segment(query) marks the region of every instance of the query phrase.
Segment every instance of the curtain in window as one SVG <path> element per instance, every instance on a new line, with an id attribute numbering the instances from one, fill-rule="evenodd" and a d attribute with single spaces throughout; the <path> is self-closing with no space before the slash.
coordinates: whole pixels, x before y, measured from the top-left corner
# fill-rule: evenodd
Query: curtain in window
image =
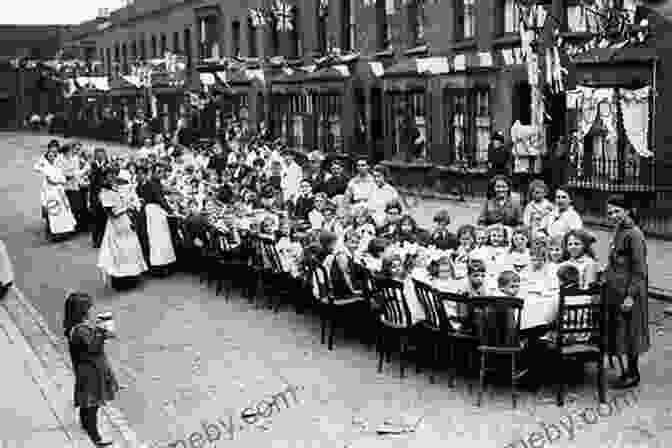
<path id="1" fill-rule="evenodd" d="M 516 0 L 505 0 L 504 5 L 504 33 L 513 33 L 518 32 L 519 28 L 520 17 L 517 2 Z"/>
<path id="2" fill-rule="evenodd" d="M 488 147 L 490 142 L 491 130 L 490 105 L 489 98 L 489 90 L 478 90 L 476 93 L 476 114 L 475 118 L 476 146 L 475 161 L 478 163 L 486 163 L 488 160 Z"/>
<path id="3" fill-rule="evenodd" d="M 633 91 L 625 91 L 621 90 L 620 105 L 622 112 L 625 133 L 633 147 L 639 156 L 647 158 L 654 156 L 649 147 L 648 137 L 649 125 L 649 104 L 651 95 L 649 86 Z"/>
<path id="4" fill-rule="evenodd" d="M 464 20 L 463 37 L 466 39 L 473 38 L 475 34 L 475 0 L 464 0 L 464 7 L 463 11 L 464 15 Z"/>

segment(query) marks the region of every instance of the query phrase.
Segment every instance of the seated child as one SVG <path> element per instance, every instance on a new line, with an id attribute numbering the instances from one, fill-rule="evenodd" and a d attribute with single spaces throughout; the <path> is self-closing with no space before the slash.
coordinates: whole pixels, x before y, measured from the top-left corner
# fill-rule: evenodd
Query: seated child
<path id="1" fill-rule="evenodd" d="M 529 230 L 525 227 L 518 227 L 512 232 L 511 243 L 511 247 L 508 254 L 504 255 L 501 262 L 503 269 L 511 269 L 518 273 L 522 276 L 524 271 L 528 266 L 530 262 L 529 243 Z"/>
<path id="2" fill-rule="evenodd" d="M 509 297 L 517 297 L 520 291 L 520 287 L 521 281 L 519 274 L 513 271 L 509 270 L 503 270 L 499 275 L 497 281 L 497 286 L 498 290 L 495 294 L 496 296 Z"/>
<path id="3" fill-rule="evenodd" d="M 450 216 L 447 210 L 440 210 L 434 217 L 435 228 L 427 244 L 436 246 L 439 250 L 455 250 L 459 245 L 458 237 L 448 230 L 448 226 L 451 221 Z"/>
<path id="4" fill-rule="evenodd" d="M 326 205 L 327 199 L 326 195 L 323 193 L 317 193 L 314 197 L 313 204 L 313 208 L 308 214 L 308 219 L 310 223 L 312 230 L 317 230 L 322 229 L 324 222 L 324 216 L 323 212 Z"/>
<path id="5" fill-rule="evenodd" d="M 459 246 L 453 255 L 453 263 L 455 278 L 462 279 L 468 275 L 468 261 L 476 245 L 475 226 L 467 224 L 459 227 L 457 234 L 457 237 L 459 241 Z"/>
<path id="6" fill-rule="evenodd" d="M 278 230 L 279 236 L 276 246 L 283 270 L 288 273 L 294 278 L 299 278 L 301 270 L 300 265 L 303 250 L 302 246 L 294 237 L 293 230 L 289 221 L 284 219 L 280 224 L 279 231 Z"/>

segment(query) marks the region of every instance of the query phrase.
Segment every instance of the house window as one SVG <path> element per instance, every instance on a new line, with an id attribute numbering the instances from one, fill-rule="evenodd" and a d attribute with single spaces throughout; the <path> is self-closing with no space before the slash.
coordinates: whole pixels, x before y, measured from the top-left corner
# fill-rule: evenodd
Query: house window
<path id="1" fill-rule="evenodd" d="M 107 73 L 110 74 L 111 74 L 112 70 L 112 64 L 111 51 L 110 47 L 105 49 L 106 59 Z"/>
<path id="2" fill-rule="evenodd" d="M 144 37 L 139 41 L 139 43 L 140 57 L 143 61 L 147 59 L 147 54 L 145 42 Z"/>
<path id="3" fill-rule="evenodd" d="M 294 7 L 292 17 L 292 30 L 290 31 L 291 39 L 291 52 L 290 57 L 295 59 L 301 56 L 301 48 L 302 44 L 300 39 L 301 35 L 299 25 L 300 27 L 299 19 L 300 15 L 299 14 L 298 7 Z"/>
<path id="4" fill-rule="evenodd" d="M 157 44 L 157 40 L 155 35 L 152 35 L 151 40 L 151 50 L 152 58 L 154 58 L 158 57 L 158 51 Z"/>
<path id="5" fill-rule="evenodd" d="M 317 48 L 318 54 L 326 54 L 328 49 L 327 30 L 327 22 L 328 14 L 322 12 L 318 4 L 316 28 L 317 36 Z"/>
<path id="6" fill-rule="evenodd" d="M 248 57 L 257 57 L 258 53 L 257 52 L 257 31 L 253 24 L 252 18 L 248 17 L 247 22 L 248 47 Z"/>
<path id="7" fill-rule="evenodd" d="M 187 67 L 191 68 L 192 62 L 192 49 L 191 34 L 191 30 L 188 28 L 184 30 L 184 52 L 186 59 L 187 63 Z"/>
<path id="8" fill-rule="evenodd" d="M 456 162 L 466 162 L 471 166 L 485 165 L 488 161 L 488 148 L 492 131 L 490 101 L 490 91 L 486 88 L 480 88 L 469 90 L 447 90 L 444 97 L 444 106 L 447 110 L 446 117 L 446 133 L 449 145 L 453 148 L 452 160 Z"/>
<path id="9" fill-rule="evenodd" d="M 409 29 L 411 38 L 410 44 L 413 46 L 418 46 L 424 44 L 424 27 L 425 21 L 424 12 L 425 0 L 412 0 L 408 6 Z"/>
<path id="10" fill-rule="evenodd" d="M 166 35 L 162 33 L 161 36 L 161 50 L 160 57 L 163 57 L 167 51 L 168 50 L 167 43 L 167 37 Z"/>
<path id="11" fill-rule="evenodd" d="M 128 73 L 128 52 L 126 43 L 122 44 L 122 51 L 121 49 L 122 55 L 122 69 L 123 73 Z"/>
<path id="12" fill-rule="evenodd" d="M 173 47 L 173 52 L 177 54 L 180 53 L 180 49 L 179 32 L 173 32 L 173 44 L 172 49 Z"/>
<path id="13" fill-rule="evenodd" d="M 595 12 L 595 6 L 587 6 L 579 1 L 574 0 L 569 2 L 569 4 L 566 9 L 567 29 L 570 32 L 577 32 L 575 33 L 587 32 L 594 33 L 599 31 L 599 16 Z"/>
<path id="14" fill-rule="evenodd" d="M 138 55 L 138 51 L 137 44 L 134 40 L 132 43 L 131 41 L 131 63 L 135 63 L 137 61 Z"/>
<path id="15" fill-rule="evenodd" d="M 269 25 L 267 25 L 271 27 L 271 54 L 274 56 L 280 56 L 280 36 L 278 28 L 277 19 L 274 15 L 270 21 Z"/>
<path id="16" fill-rule="evenodd" d="M 488 147 L 490 142 L 491 130 L 490 93 L 488 89 L 479 89 L 475 91 L 475 119 L 474 123 L 476 139 L 475 158 L 477 164 L 487 163 L 488 159 Z"/>
<path id="17" fill-rule="evenodd" d="M 475 20 L 476 16 L 475 11 L 475 0 L 456 0 L 455 16 L 456 18 L 456 40 L 465 40 L 474 38 L 475 34 Z"/>
<path id="18" fill-rule="evenodd" d="M 219 37 L 219 17 L 215 13 L 207 16 L 199 18 L 200 32 L 200 55 L 201 59 L 214 58 L 220 58 Z"/>
<path id="19" fill-rule="evenodd" d="M 394 6 L 393 0 L 376 0 L 375 6 L 376 10 L 376 19 L 377 41 L 377 46 L 379 50 L 383 50 L 387 49 L 391 41 L 391 31 L 388 19 L 388 11 L 390 7 L 390 2 Z"/>
<path id="20" fill-rule="evenodd" d="M 341 152 L 343 148 L 342 120 L 343 104 L 343 98 L 341 94 L 325 93 L 320 93 L 312 95 L 312 109 L 314 112 L 316 120 L 316 125 L 315 134 L 317 138 L 317 145 L 319 149 L 327 153 L 336 152 Z"/>
<path id="21" fill-rule="evenodd" d="M 518 33 L 520 28 L 520 10 L 517 0 L 500 0 L 499 8 L 500 20 L 499 26 L 500 34 L 505 34 Z"/>
<path id="22" fill-rule="evenodd" d="M 232 51 L 234 56 L 239 56 L 241 51 L 240 44 L 241 46 L 241 24 L 239 20 L 234 20 L 232 23 Z"/>
<path id="23" fill-rule="evenodd" d="M 354 18 L 355 9 L 352 0 L 342 0 L 342 23 L 341 46 L 341 50 L 345 51 L 349 51 L 353 50 L 355 41 L 355 16 Z"/>
<path id="24" fill-rule="evenodd" d="M 402 157 L 410 160 L 425 156 L 427 129 L 427 119 L 426 115 L 425 92 L 417 90 L 415 91 L 389 92 L 387 104 L 388 124 L 391 128 L 392 139 L 394 147 L 393 154 L 397 157 Z"/>

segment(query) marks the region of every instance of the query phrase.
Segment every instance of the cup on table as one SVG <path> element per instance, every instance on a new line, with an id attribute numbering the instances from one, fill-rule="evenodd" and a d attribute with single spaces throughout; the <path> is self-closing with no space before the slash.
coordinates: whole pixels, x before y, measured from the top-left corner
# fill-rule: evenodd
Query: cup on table
<path id="1" fill-rule="evenodd" d="M 97 319 L 97 325 L 102 328 L 110 332 L 115 332 L 116 328 L 115 322 L 111 312 L 106 312 L 98 314 Z"/>

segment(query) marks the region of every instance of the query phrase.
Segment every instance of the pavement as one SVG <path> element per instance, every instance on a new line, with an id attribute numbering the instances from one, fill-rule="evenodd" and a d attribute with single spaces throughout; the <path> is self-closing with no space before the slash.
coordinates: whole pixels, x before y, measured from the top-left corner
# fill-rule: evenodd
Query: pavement
<path id="1" fill-rule="evenodd" d="M 44 441 L 41 446 L 71 446 L 84 437 L 76 422 L 71 403 L 73 381 L 60 330 L 65 290 L 75 287 L 91 293 L 97 299 L 96 310 L 114 312 L 120 338 L 108 345 L 107 352 L 122 389 L 117 400 L 105 409 L 102 432 L 123 447 L 180 448 L 207 448 L 228 446 L 339 448 L 416 447 L 535 448 L 539 447 L 582 448 L 667 447 L 672 445 L 672 362 L 672 321 L 664 316 L 664 303 L 652 300 L 649 308 L 653 348 L 641 360 L 643 384 L 630 396 L 609 389 L 608 404 L 598 408 L 591 369 L 570 385 L 568 403 L 563 409 L 554 405 L 551 390 L 543 389 L 537 395 L 523 391 L 518 408 L 512 409 L 508 387 L 493 386 L 481 407 L 475 407 L 475 397 L 464 380 L 450 389 L 445 373 L 438 373 L 436 384 L 430 384 L 427 373 L 408 369 L 406 378 L 400 378 L 396 360 L 377 373 L 375 351 L 339 334 L 333 352 L 319 344 L 319 319 L 310 313 L 299 315 L 286 309 L 277 314 L 256 308 L 235 294 L 228 303 L 191 275 L 177 274 L 165 279 L 147 279 L 139 288 L 122 294 L 105 289 L 95 268 L 96 254 L 85 235 L 58 243 L 45 243 L 41 231 L 38 177 L 31 174 L 32 163 L 51 137 L 22 134 L 0 134 L 0 148 L 6 156 L 0 171 L 0 238 L 4 238 L 15 266 L 17 290 L 12 292 L 0 309 L 0 325 L 12 338 L 0 336 L 6 358 L 14 369 L 0 387 L 4 414 L 28 415 L 8 429 L 0 424 L 0 438 L 10 438 L 32 448 L 30 436 L 41 428 L 61 428 L 61 438 Z M 430 220 L 435 210 L 448 203 L 427 201 L 413 211 L 420 220 Z M 451 208 L 455 225 L 471 219 L 477 207 Z M 376 432 L 386 421 L 406 430 L 402 435 L 387 435 Z M 31 378 L 41 378 L 45 381 L 30 386 Z M 22 376 L 20 366 L 30 367 Z"/>

